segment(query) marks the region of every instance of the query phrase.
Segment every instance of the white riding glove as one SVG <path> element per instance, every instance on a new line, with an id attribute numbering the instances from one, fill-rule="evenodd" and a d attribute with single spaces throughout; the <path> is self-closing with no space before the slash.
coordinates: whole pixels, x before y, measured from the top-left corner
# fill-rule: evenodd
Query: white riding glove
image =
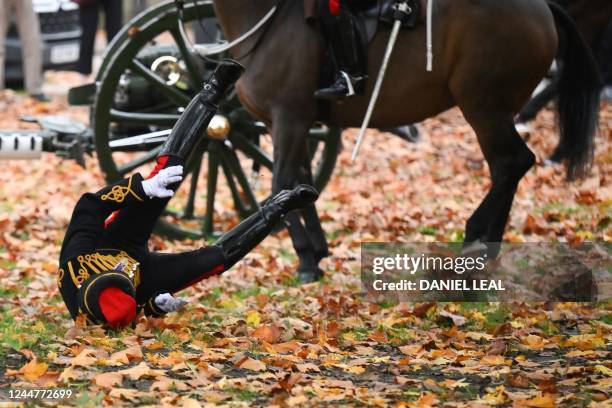
<path id="1" fill-rule="evenodd" d="M 167 186 L 182 180 L 183 166 L 174 166 L 163 169 L 157 173 L 154 177 L 147 179 L 142 182 L 142 186 L 145 193 L 149 198 L 157 197 L 158 198 L 166 198 L 174 196 L 174 191 L 167 188 Z"/>
<path id="2" fill-rule="evenodd" d="M 159 294 L 155 299 L 155 303 L 157 307 L 158 307 L 166 313 L 174 312 L 179 310 L 183 308 L 188 302 L 183 299 L 179 298 L 174 298 L 170 293 Z"/>

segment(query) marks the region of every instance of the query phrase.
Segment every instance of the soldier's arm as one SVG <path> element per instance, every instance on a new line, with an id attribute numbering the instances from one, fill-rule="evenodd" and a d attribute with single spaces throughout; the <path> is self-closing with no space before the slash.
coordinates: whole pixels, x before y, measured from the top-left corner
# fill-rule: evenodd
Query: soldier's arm
<path id="1" fill-rule="evenodd" d="M 95 193 L 86 193 L 80 198 L 75 207 L 65 236 L 60 255 L 60 264 L 77 255 L 95 250 L 98 241 L 104 229 L 104 221 L 112 212 L 148 199 L 142 185 L 143 179 L 141 175 L 137 173 L 130 177 L 108 186 Z"/>
<path id="2" fill-rule="evenodd" d="M 139 173 L 104 188 L 96 193 L 87 193 L 82 196 L 75 207 L 64 241 L 60 255 L 60 264 L 75 256 L 95 250 L 100 237 L 104 229 L 104 223 L 110 214 L 125 207 L 139 203 L 152 198 L 170 198 L 174 193 L 172 186 L 182 180 L 183 166 L 172 166 L 159 171 L 154 177 L 144 180 Z"/>

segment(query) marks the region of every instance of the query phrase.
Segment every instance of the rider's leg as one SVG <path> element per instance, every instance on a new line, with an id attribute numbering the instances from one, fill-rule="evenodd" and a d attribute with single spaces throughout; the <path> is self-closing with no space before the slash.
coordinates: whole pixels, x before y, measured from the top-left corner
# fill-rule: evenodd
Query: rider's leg
<path id="1" fill-rule="evenodd" d="M 366 47 L 360 35 L 356 18 L 345 4 L 345 1 L 337 0 L 321 0 L 321 28 L 326 41 L 330 47 L 330 51 L 337 73 L 334 83 L 330 86 L 319 90 L 315 93 L 315 97 L 327 99 L 341 98 L 353 96 L 362 92 L 363 84 L 367 71 Z"/>

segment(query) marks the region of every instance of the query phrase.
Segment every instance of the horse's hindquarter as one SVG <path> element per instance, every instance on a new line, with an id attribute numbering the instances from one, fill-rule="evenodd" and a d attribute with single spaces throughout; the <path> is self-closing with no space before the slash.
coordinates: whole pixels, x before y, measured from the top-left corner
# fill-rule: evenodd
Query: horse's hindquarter
<path id="1" fill-rule="evenodd" d="M 557 38 L 554 21 L 546 3 L 541 0 L 436 0 L 433 24 L 433 72 L 426 72 L 426 28 L 424 24 L 412 30 L 403 30 L 398 40 L 372 121 L 371 127 L 384 127 L 416 122 L 435 115 L 457 104 L 469 93 L 487 103 L 486 99 L 494 99 L 508 110 L 516 110 L 525 102 L 533 89 L 545 74 L 556 52 Z M 387 28 L 379 32 L 370 47 L 369 62 L 369 81 L 366 95 L 335 106 L 332 112 L 332 122 L 346 126 L 358 126 L 365 112 L 378 72 L 391 30 Z"/>

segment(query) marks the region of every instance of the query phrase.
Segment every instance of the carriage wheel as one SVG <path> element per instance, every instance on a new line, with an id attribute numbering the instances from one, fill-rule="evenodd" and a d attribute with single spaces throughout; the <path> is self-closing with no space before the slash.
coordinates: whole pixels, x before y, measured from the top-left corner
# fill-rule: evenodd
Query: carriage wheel
<path id="1" fill-rule="evenodd" d="M 174 1 L 169 1 L 153 7 L 127 24 L 108 47 L 97 79 L 98 89 L 91 111 L 91 118 L 99 164 L 108 182 L 113 182 L 134 171 L 145 173 L 152 167 L 160 148 L 159 144 L 127 149 L 108 145 L 112 141 L 140 134 L 171 128 L 180 116 L 181 110 L 185 107 L 214 67 L 191 55 L 179 32 Z M 226 218 L 236 214 L 227 211 L 228 207 L 233 207 L 240 217 L 245 217 L 257 210 L 259 204 L 269 193 L 256 180 L 270 174 L 272 168 L 271 141 L 265 126 L 253 118 L 235 100 L 219 109 L 229 125 L 230 133 L 205 137 L 185 166 L 188 177 L 169 205 L 167 213 L 158 223 L 156 232 L 174 239 L 207 237 L 213 234 L 218 218 Z M 340 147 L 340 129 L 318 126 L 310 131 L 309 143 L 315 187 L 320 191 L 324 188 L 332 174 Z M 191 3 L 185 4 L 184 17 L 185 22 L 214 16 L 211 1 L 199 1 L 197 5 Z M 151 64 L 151 59 L 157 62 L 171 61 L 175 66 L 180 66 L 184 74 L 177 80 L 174 70 L 167 76 Z M 173 40 L 173 44 L 167 46 L 151 47 L 153 41 L 162 34 Z"/>

